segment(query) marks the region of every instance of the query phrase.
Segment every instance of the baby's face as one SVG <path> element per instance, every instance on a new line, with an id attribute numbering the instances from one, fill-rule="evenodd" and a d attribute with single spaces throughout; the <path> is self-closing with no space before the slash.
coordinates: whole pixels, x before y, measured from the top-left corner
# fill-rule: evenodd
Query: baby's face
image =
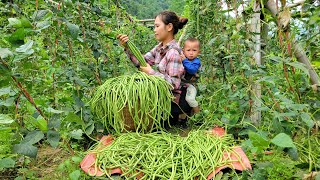
<path id="1" fill-rule="evenodd" d="M 186 41 L 183 49 L 184 55 L 190 60 L 192 60 L 196 58 L 200 53 L 200 45 L 198 41 Z"/>

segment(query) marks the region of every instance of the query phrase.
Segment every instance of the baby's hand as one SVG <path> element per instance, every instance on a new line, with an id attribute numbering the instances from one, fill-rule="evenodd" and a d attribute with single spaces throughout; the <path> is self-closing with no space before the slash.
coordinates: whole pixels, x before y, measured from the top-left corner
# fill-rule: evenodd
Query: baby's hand
<path id="1" fill-rule="evenodd" d="M 185 59 L 187 58 L 185 56 L 182 52 L 180 55 L 180 62 L 181 62 Z"/>
<path id="2" fill-rule="evenodd" d="M 200 76 L 196 73 L 195 72 L 195 77 L 198 78 Z"/>

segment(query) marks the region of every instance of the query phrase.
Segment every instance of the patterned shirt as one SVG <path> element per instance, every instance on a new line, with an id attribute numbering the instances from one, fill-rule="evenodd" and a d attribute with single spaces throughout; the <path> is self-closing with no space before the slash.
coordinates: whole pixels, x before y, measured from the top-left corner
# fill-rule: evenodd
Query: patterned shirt
<path id="1" fill-rule="evenodd" d="M 168 82 L 173 85 L 173 90 L 174 92 L 180 88 L 181 78 L 184 72 L 184 68 L 182 62 L 180 61 L 181 57 L 180 56 L 180 52 L 176 49 L 181 49 L 175 40 L 171 40 L 167 45 L 163 46 L 162 42 L 156 46 L 149 52 L 144 55 L 144 57 L 147 63 L 151 66 L 155 66 L 157 70 L 153 70 L 147 74 L 151 75 L 158 76 L 165 79 Z M 135 66 L 139 67 L 139 63 L 135 56 L 128 50 L 126 52 L 131 60 L 135 65 Z"/>

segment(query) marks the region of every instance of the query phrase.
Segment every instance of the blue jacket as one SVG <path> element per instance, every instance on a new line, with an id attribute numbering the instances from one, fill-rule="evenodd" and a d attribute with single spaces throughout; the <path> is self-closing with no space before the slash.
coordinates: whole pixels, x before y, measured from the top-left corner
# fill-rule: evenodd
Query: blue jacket
<path id="1" fill-rule="evenodd" d="M 201 65 L 200 60 L 199 58 L 196 58 L 192 61 L 191 61 L 186 58 L 186 59 L 182 61 L 184 67 L 187 73 L 194 75 L 199 69 Z"/>

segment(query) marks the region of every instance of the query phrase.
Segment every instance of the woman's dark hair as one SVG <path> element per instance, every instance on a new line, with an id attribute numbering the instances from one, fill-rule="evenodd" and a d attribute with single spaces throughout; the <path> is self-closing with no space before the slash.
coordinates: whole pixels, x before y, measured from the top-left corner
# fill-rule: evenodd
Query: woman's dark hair
<path id="1" fill-rule="evenodd" d="M 156 17 L 158 16 L 161 17 L 162 21 L 167 25 L 172 22 L 174 31 L 173 34 L 175 35 L 178 31 L 178 30 L 183 28 L 183 27 L 188 21 L 188 19 L 186 18 L 179 17 L 175 12 L 171 11 L 161 11 Z"/>

